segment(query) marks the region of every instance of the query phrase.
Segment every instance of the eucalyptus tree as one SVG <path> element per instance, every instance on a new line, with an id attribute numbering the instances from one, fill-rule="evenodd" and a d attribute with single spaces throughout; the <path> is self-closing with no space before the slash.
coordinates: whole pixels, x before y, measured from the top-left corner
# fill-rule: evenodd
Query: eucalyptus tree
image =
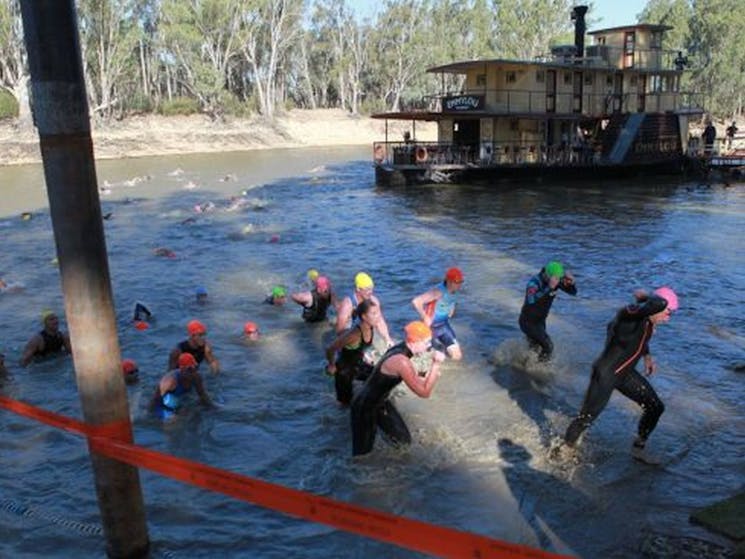
<path id="1" fill-rule="evenodd" d="M 378 78 L 379 92 L 387 109 L 394 111 L 400 110 L 403 97 L 416 78 L 420 76 L 431 60 L 429 38 L 427 28 L 429 23 L 427 17 L 430 5 L 428 0 L 387 0 L 381 13 L 378 18 L 375 31 L 371 35 L 371 47 L 375 54 L 375 62 L 374 71 Z"/>
<path id="2" fill-rule="evenodd" d="M 242 21 L 246 31 L 240 52 L 250 68 L 253 87 L 258 95 L 260 113 L 271 120 L 275 113 L 277 102 L 283 99 L 284 86 L 280 82 L 283 78 L 281 70 L 288 67 L 291 49 L 297 45 L 302 37 L 303 0 L 249 0 L 249 9 L 244 10 Z"/>
<path id="3" fill-rule="evenodd" d="M 132 93 L 136 69 L 132 59 L 142 32 L 132 16 L 136 4 L 135 0 L 79 0 L 77 5 L 80 37 L 84 71 L 90 105 L 91 114 L 109 118 L 118 108 L 123 98 Z"/>
<path id="4" fill-rule="evenodd" d="M 726 117 L 733 113 L 741 115 L 743 111 L 743 93 L 745 87 L 745 4 L 740 0 L 695 0 L 692 5 L 693 13 L 690 24 L 690 34 L 689 49 L 695 60 L 692 70 L 692 81 L 696 89 L 707 93 L 705 104 L 712 112 L 722 117 Z"/>
<path id="5" fill-rule="evenodd" d="M 573 2 L 569 0 L 492 0 L 497 16 L 497 32 L 492 43 L 492 49 L 501 58 L 513 58 L 528 60 L 547 53 L 551 44 L 571 31 L 573 27 L 570 18 Z"/>
<path id="6" fill-rule="evenodd" d="M 243 15 L 250 5 L 250 0 L 163 0 L 161 30 L 165 51 L 163 55 L 165 64 L 174 66 L 172 73 L 183 88 L 198 100 L 203 110 L 214 118 L 222 113 L 221 96 L 226 90 L 231 64 L 235 63 L 240 55 L 246 32 L 243 22 Z"/>
<path id="7" fill-rule="evenodd" d="M 19 113 L 19 121 L 23 124 L 30 124 L 30 111 L 28 91 L 29 76 L 26 66 L 26 53 L 23 38 L 23 30 L 19 4 L 16 0 L 0 0 L 0 87 L 12 94 L 18 103 Z"/>

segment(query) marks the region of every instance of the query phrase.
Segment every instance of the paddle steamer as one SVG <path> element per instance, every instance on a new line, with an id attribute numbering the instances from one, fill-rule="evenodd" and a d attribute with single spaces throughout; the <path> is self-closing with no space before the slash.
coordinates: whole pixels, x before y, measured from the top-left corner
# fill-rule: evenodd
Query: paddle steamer
<path id="1" fill-rule="evenodd" d="M 553 47 L 550 55 L 527 61 L 500 59 L 462 61 L 429 68 L 427 72 L 442 75 L 441 84 L 453 83 L 443 78 L 448 74 L 458 76 L 461 89 L 455 92 L 443 86 L 439 92 L 424 98 L 419 108 L 375 114 L 371 118 L 386 120 L 386 140 L 373 143 L 373 156 L 377 183 L 386 186 L 429 182 L 492 183 L 503 179 L 623 177 L 641 174 L 678 173 L 684 170 L 689 143 L 689 122 L 705 113 L 693 95 L 680 90 L 681 77 L 688 60 L 679 52 L 662 50 L 663 33 L 673 28 L 664 25 L 642 24 L 602 29 L 588 33 L 594 43 L 585 47 L 587 6 L 576 6 L 571 13 L 575 23 L 574 44 Z M 437 142 L 416 141 L 416 122 L 436 122 Z M 393 140 L 387 134 L 389 120 L 411 121 L 412 134 Z"/>

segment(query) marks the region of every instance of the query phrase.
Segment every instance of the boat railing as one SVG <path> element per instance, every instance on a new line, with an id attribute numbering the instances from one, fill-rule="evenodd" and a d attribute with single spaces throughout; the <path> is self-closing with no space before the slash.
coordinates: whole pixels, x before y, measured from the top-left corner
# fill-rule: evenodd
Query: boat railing
<path id="1" fill-rule="evenodd" d="M 689 104 L 693 102 L 695 93 L 667 91 L 612 93 L 587 93 L 577 94 L 570 92 L 550 93 L 532 90 L 475 88 L 473 89 L 447 92 L 443 94 L 424 96 L 420 102 L 405 109 L 414 111 L 421 110 L 455 115 L 468 115 L 468 110 L 448 110 L 447 105 L 450 100 L 470 96 L 476 96 L 483 100 L 476 110 L 482 113 L 514 115 L 575 114 L 591 117 L 616 113 L 661 112 L 675 110 L 684 103 Z"/>
<path id="2" fill-rule="evenodd" d="M 476 166 L 480 167 L 494 165 L 540 165 L 561 166 L 584 165 L 602 162 L 601 144 L 588 142 L 572 145 L 548 145 L 535 142 L 492 142 L 486 141 L 470 144 L 447 142 L 429 142 L 411 141 L 409 142 L 374 142 L 373 147 L 373 156 L 376 163 L 391 166 Z"/>

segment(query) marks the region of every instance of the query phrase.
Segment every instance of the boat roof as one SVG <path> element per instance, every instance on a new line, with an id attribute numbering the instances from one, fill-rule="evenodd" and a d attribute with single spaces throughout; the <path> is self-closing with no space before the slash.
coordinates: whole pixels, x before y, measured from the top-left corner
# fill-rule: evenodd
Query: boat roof
<path id="1" fill-rule="evenodd" d="M 626 31 L 642 29 L 652 31 L 666 31 L 674 29 L 674 27 L 665 25 L 657 24 L 640 23 L 638 24 L 634 24 L 610 28 L 606 28 L 588 32 L 587 35 L 594 35 L 619 32 L 622 31 Z"/>
<path id="2" fill-rule="evenodd" d="M 608 66 L 591 64 L 592 57 L 584 57 L 589 63 L 580 65 L 574 63 L 574 59 L 568 61 L 564 61 L 545 58 L 530 60 L 503 59 L 499 58 L 491 59 L 478 59 L 458 61 L 438 66 L 427 68 L 426 73 L 439 73 L 464 74 L 475 66 L 482 65 L 496 64 L 511 65 L 516 67 L 523 66 L 537 66 L 546 68 L 567 69 L 571 69 L 587 71 L 608 71 Z M 642 71 L 658 73 L 675 73 L 679 71 L 671 69 L 651 69 L 627 68 L 626 71 L 633 71 L 638 72 Z"/>

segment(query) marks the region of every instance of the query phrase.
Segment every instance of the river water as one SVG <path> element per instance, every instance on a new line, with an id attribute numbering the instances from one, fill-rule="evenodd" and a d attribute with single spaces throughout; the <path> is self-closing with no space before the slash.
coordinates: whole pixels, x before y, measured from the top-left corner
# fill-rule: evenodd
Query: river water
<path id="1" fill-rule="evenodd" d="M 314 493 L 492 537 L 586 557 L 686 556 L 699 539 L 727 550 L 728 541 L 688 522 L 690 512 L 730 495 L 745 485 L 744 445 L 745 281 L 745 186 L 665 182 L 499 186 L 494 188 L 427 186 L 396 191 L 375 188 L 368 147 L 280 151 L 102 161 L 97 167 L 105 225 L 122 354 L 140 363 L 140 383 L 128 388 L 136 441 L 144 446 Z M 373 276 L 389 327 L 399 337 L 404 324 L 415 317 L 410 298 L 432 286 L 452 264 L 461 267 L 467 278 L 453 324 L 464 351 L 464 361 L 447 363 L 432 399 L 422 400 L 402 388 L 395 400 L 416 439 L 411 447 L 398 451 L 379 438 L 372 456 L 352 461 L 348 411 L 336 406 L 332 383 L 322 372 L 323 348 L 332 338 L 330 325 L 306 326 L 295 304 L 279 308 L 261 304 L 274 283 L 300 290 L 310 267 L 328 274 L 341 296 L 349 293 L 354 273 L 363 269 Z M 0 557 L 102 557 L 104 546 L 84 441 L 0 410 Z M 11 375 L 1 389 L 9 396 L 75 417 L 81 417 L 71 359 L 63 358 L 19 368 L 16 363 L 44 308 L 63 310 L 52 235 L 40 166 L 2 168 L 0 277 L 17 288 L 0 293 L 0 351 L 6 353 Z M 269 512 L 141 471 L 153 557 L 416 557 L 415 553 Z M 667 408 L 648 445 L 666 459 L 660 468 L 636 463 L 628 457 L 639 413 L 634 404 L 616 394 L 584 440 L 578 464 L 553 464 L 546 451 L 579 408 L 593 360 L 602 348 L 606 324 L 637 288 L 673 285 L 681 299 L 681 309 L 656 333 L 651 345 L 660 369 L 651 380 Z M 207 389 L 221 406 L 215 410 L 193 408 L 166 427 L 149 416 L 146 404 L 166 366 L 168 350 L 184 337 L 184 324 L 194 316 L 204 321 L 224 372 L 206 378 Z M 526 282 L 548 259 L 560 259 L 576 275 L 578 297 L 558 296 L 547 325 L 557 347 L 554 361 L 545 369 L 525 361 L 526 345 L 516 323 Z M 131 327 L 131 309 L 141 299 L 157 317 L 149 331 Z M 263 339 L 248 346 L 239 337 L 245 320 L 258 321 Z M 193 292 L 201 284 L 209 293 L 207 305 L 196 305 Z M 154 256 L 157 247 L 173 249 L 176 258 Z"/>

